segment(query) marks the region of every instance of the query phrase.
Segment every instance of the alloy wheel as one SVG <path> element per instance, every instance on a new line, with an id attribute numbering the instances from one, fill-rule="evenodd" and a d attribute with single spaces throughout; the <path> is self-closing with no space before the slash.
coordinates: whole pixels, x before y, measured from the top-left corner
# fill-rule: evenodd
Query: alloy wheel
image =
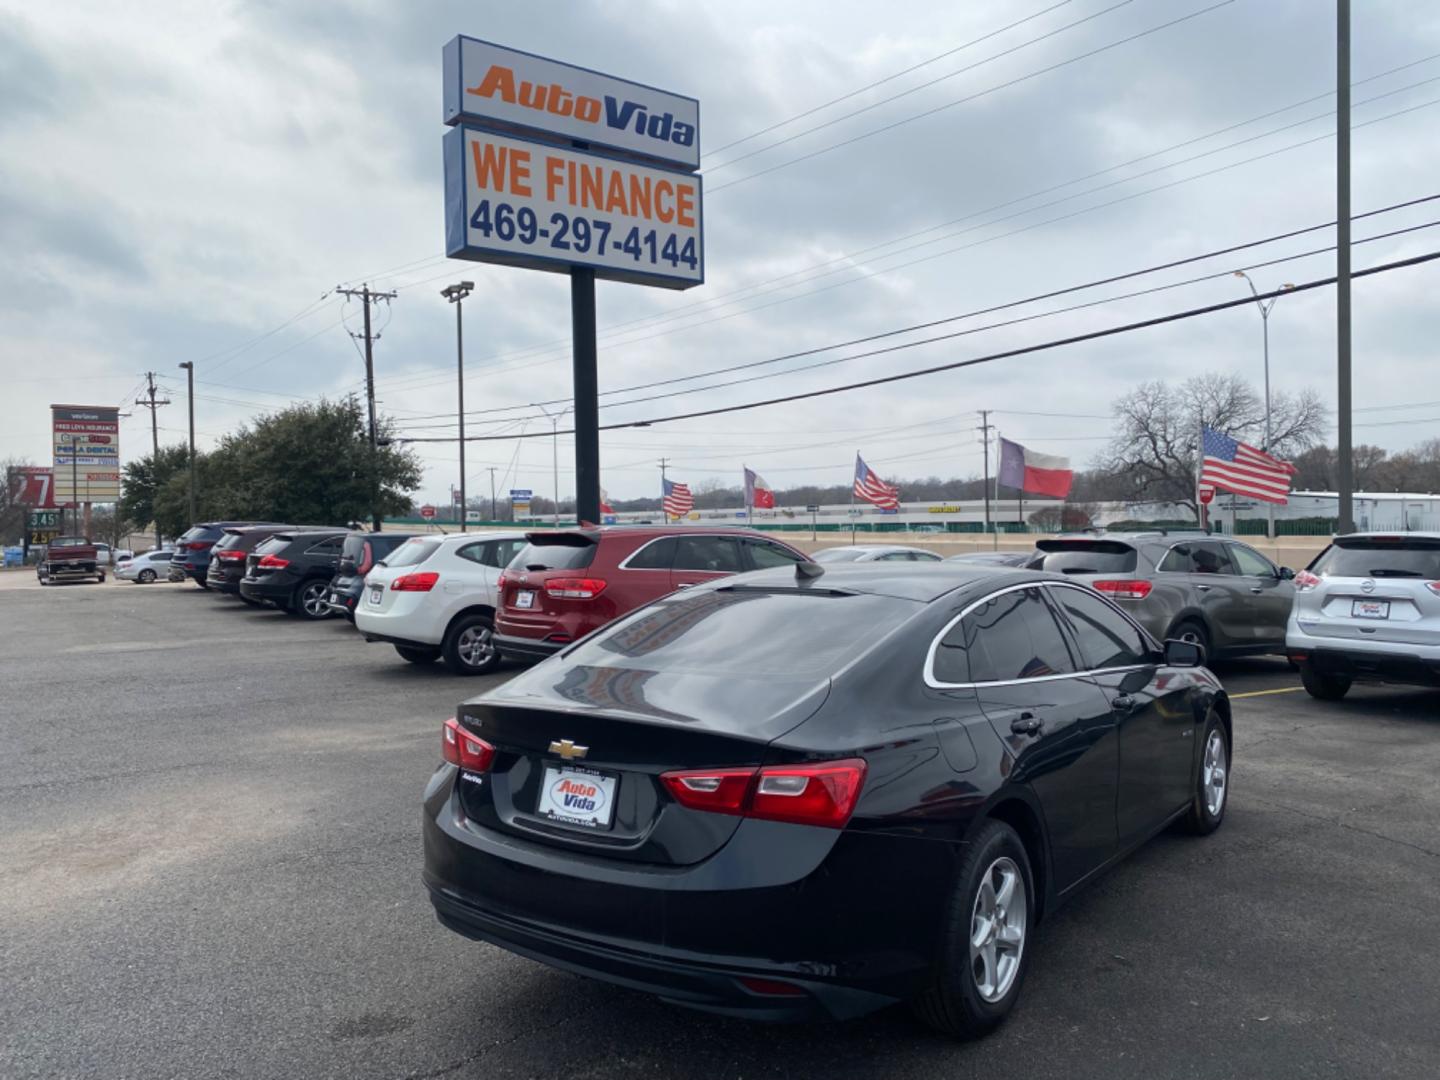
<path id="1" fill-rule="evenodd" d="M 1018 866 L 1011 858 L 1002 856 L 990 864 L 982 878 L 973 909 L 969 950 L 972 975 L 979 995 L 985 1002 L 993 1004 L 1004 998 L 1011 988 L 1019 971 L 1028 925 L 1028 906 L 1024 879 Z"/>
<path id="2" fill-rule="evenodd" d="M 1212 730 L 1206 744 L 1202 768 L 1202 787 L 1206 810 L 1212 818 L 1220 815 L 1224 805 L 1228 777 L 1225 745 L 1223 737 L 1218 729 Z"/>
<path id="3" fill-rule="evenodd" d="M 301 602 L 306 615 L 312 618 L 319 618 L 329 613 L 326 598 L 328 587 L 324 582 L 315 582 L 305 587 L 302 593 Z"/>
<path id="4" fill-rule="evenodd" d="M 470 626 L 461 632 L 456 642 L 456 652 L 463 663 L 469 667 L 481 667 L 489 662 L 495 651 L 493 643 L 491 630 L 484 626 Z"/>

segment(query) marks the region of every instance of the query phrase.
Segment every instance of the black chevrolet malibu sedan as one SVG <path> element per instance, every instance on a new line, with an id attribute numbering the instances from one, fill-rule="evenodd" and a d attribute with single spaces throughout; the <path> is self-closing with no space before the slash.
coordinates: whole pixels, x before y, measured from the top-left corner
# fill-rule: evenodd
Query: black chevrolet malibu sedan
<path id="1" fill-rule="evenodd" d="M 930 1024 L 956 1035 L 976 1035 L 1001 1022 L 1020 994 L 1037 923 L 1108 866 L 1173 822 L 1201 835 L 1215 830 L 1224 814 L 1231 741 L 1230 702 L 1194 644 L 1160 646 L 1103 596 L 1054 574 L 963 564 L 882 564 L 768 570 L 689 589 L 639 609 L 463 707 L 442 731 L 443 762 L 427 785 L 424 802 L 425 880 L 440 921 L 460 933 L 569 970 L 714 1012 L 768 1019 L 845 1018 L 905 1000 Z"/>

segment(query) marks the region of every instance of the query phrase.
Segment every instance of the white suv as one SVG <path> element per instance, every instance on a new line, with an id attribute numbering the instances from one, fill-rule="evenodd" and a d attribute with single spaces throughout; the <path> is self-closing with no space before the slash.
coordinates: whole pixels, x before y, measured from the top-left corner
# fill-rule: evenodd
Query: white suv
<path id="1" fill-rule="evenodd" d="M 1339 535 L 1308 569 L 1295 576 L 1295 598 L 1287 628 L 1286 645 L 1289 658 L 1299 666 L 1306 690 L 1317 699 L 1334 700 L 1344 697 L 1355 680 L 1440 686 L 1440 533 L 1367 534 Z"/>
<path id="2" fill-rule="evenodd" d="M 493 621 L 496 603 L 496 584 L 501 571 L 527 542 L 522 532 L 492 532 L 413 537 L 369 570 L 354 615 L 355 625 L 367 641 L 392 643 L 401 657 L 415 664 L 429 664 L 441 657 L 456 674 L 475 675 L 495 670 L 501 658 L 493 643 Z"/>

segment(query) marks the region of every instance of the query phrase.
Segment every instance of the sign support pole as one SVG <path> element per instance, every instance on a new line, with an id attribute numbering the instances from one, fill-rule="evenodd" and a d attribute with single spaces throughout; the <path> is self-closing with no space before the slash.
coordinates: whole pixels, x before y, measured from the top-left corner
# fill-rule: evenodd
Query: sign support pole
<path id="1" fill-rule="evenodd" d="M 598 389 L 595 292 L 595 273 L 592 267 L 571 267 L 571 289 L 574 411 L 577 522 L 600 523 L 600 492 Z"/>

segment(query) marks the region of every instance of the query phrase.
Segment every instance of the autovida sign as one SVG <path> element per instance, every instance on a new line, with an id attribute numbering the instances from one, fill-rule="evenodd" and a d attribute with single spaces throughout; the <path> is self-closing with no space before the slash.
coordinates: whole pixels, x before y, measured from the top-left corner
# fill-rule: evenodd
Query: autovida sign
<path id="1" fill-rule="evenodd" d="M 444 137 L 446 252 L 451 257 L 559 272 L 587 266 L 600 278 L 682 290 L 704 282 L 702 184 L 691 171 L 699 165 L 698 101 L 654 88 L 470 38 L 458 37 L 445 46 L 445 120 L 454 127 Z"/>

